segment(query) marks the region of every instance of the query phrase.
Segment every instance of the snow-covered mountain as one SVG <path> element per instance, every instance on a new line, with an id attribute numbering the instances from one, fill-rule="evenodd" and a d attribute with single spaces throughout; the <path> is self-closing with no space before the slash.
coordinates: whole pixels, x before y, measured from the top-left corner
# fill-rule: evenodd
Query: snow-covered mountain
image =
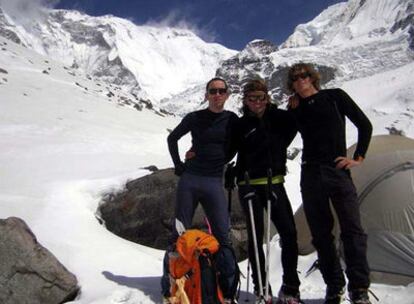
<path id="1" fill-rule="evenodd" d="M 407 39 L 411 49 L 414 49 L 414 30 L 413 26 L 414 18 L 414 6 L 412 1 L 408 0 L 351 0 L 330 6 L 311 21 L 305 24 L 298 25 L 293 33 L 281 47 L 288 47 L 290 48 L 308 46 L 324 46 L 335 45 L 339 47 L 362 44 L 385 41 L 384 40 L 396 41 L 394 40 L 403 36 Z"/>
<path id="2" fill-rule="evenodd" d="M 214 76 L 220 61 L 237 53 L 216 43 L 207 43 L 202 40 L 190 30 L 176 28 L 156 26 L 138 26 L 127 20 L 108 15 L 99 17 L 92 17 L 76 11 L 42 9 L 34 18 L 27 20 L 13 14 L 9 14 L 4 10 L 0 10 L 0 35 L 23 45 L 41 54 L 62 62 L 67 66 L 74 68 L 100 81 L 120 86 L 124 90 L 134 94 L 141 100 L 145 100 L 152 103 L 156 108 L 161 99 L 170 97 L 199 84 Z"/>
<path id="3" fill-rule="evenodd" d="M 216 74 L 229 80 L 233 93 L 227 107 L 237 111 L 240 107 L 240 88 L 248 78 L 259 76 L 267 80 L 275 101 L 280 103 L 286 93 L 285 80 L 288 65 L 300 61 L 314 62 L 324 76 L 323 83 L 329 86 L 340 86 L 346 81 L 367 77 L 401 67 L 414 61 L 414 6 L 410 0 L 350 0 L 329 7 L 313 20 L 305 24 L 298 25 L 294 33 L 279 47 L 268 41 L 258 40 L 252 41 L 239 53 L 217 44 L 204 42 L 190 30 L 155 26 L 138 26 L 127 20 L 111 16 L 93 17 L 75 11 L 59 10 L 43 10 L 30 19 L 0 10 L 0 35 L 50 57 L 95 80 L 118 86 L 121 91 L 132 93 L 136 102 L 142 102 L 151 107 L 180 115 L 205 106 L 204 93 L 205 82 Z"/>
<path id="4" fill-rule="evenodd" d="M 364 84 L 363 79 L 396 71 L 412 64 L 414 60 L 414 6 L 411 0 L 351 0 L 329 7 L 313 20 L 306 24 L 298 25 L 294 33 L 278 49 L 275 45 L 273 52 L 267 41 L 249 43 L 244 50 L 222 63 L 217 74 L 228 80 L 234 93 L 229 102 L 229 107 L 235 110 L 240 107 L 240 97 L 238 93 L 243 85 L 249 78 L 260 77 L 265 79 L 270 87 L 274 102 L 281 103 L 288 93 L 286 86 L 287 69 L 292 64 L 300 61 L 314 63 L 322 74 L 322 84 L 326 87 L 343 86 L 349 81 L 359 81 Z M 398 96 L 406 106 L 394 109 L 397 115 L 412 118 L 410 113 L 414 110 L 413 89 L 412 84 L 407 87 L 387 86 L 390 95 Z M 378 115 L 379 110 L 374 108 L 375 100 L 361 101 L 356 102 L 372 102 L 368 114 Z M 401 73 L 400 78 L 408 80 L 408 75 Z M 398 121 L 394 127 L 399 129 Z M 386 85 L 378 82 L 378 86 Z"/>
<path id="5" fill-rule="evenodd" d="M 342 86 L 345 82 L 372 76 L 397 69 L 413 62 L 414 58 L 414 6 L 411 0 L 350 0 L 329 7 L 318 15 L 315 19 L 305 24 L 298 25 L 292 35 L 280 46 L 273 45 L 270 41 L 256 40 L 249 43 L 243 50 L 232 57 L 222 62 L 216 74 L 228 80 L 233 94 L 226 107 L 238 111 L 240 107 L 241 97 L 239 93 L 247 79 L 259 77 L 266 79 L 275 103 L 281 103 L 288 93 L 286 86 L 287 69 L 291 64 L 301 61 L 315 63 L 322 75 L 322 84 L 327 87 Z M 203 87 L 199 86 L 198 92 L 195 87 L 163 103 L 166 108 L 173 109 L 183 114 L 189 111 L 203 107 Z M 181 110 L 177 105 L 183 100 L 185 105 Z"/>
<path id="6" fill-rule="evenodd" d="M 246 49 L 222 64 L 220 71 L 221 75 L 230 77 L 234 85 L 240 85 L 246 78 L 260 76 L 268 80 L 273 89 L 278 87 L 284 91 L 284 83 L 273 81 L 284 67 L 299 61 L 311 62 L 321 66 L 329 67 L 334 74 L 329 76 L 327 80 L 335 80 L 333 84 L 339 84 L 345 81 L 372 75 L 400 67 L 413 61 L 414 57 L 414 6 L 410 0 L 349 0 L 351 1 L 336 4 L 328 8 L 313 20 L 306 24 L 298 25 L 295 31 L 279 49 L 262 56 L 256 55 L 261 52 L 261 46 L 253 46 L 249 44 Z M 256 51 L 252 51 L 251 47 L 255 47 Z"/>

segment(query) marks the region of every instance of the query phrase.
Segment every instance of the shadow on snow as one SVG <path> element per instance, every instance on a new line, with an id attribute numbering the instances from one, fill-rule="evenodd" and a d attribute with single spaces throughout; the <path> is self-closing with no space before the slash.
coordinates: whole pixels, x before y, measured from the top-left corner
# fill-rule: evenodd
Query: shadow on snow
<path id="1" fill-rule="evenodd" d="M 155 303 L 162 303 L 160 283 L 161 276 L 151 277 L 130 277 L 119 275 L 115 275 L 108 271 L 103 271 L 102 274 L 109 280 L 115 282 L 119 285 L 125 286 L 131 288 L 137 289 L 143 292 L 147 296 Z M 255 303 L 255 298 L 252 293 L 241 290 L 239 296 L 238 300 L 240 304 L 245 303 Z M 325 300 L 321 299 L 301 299 L 307 304 L 323 304 Z"/>

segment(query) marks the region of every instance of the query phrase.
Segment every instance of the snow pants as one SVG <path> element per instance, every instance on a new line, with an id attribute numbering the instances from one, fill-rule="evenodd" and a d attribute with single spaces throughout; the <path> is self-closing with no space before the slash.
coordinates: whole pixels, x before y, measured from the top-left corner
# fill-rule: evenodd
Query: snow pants
<path id="1" fill-rule="evenodd" d="M 281 254 L 281 259 L 283 270 L 283 284 L 291 290 L 293 295 L 294 291 L 299 291 L 299 287 L 300 283 L 297 272 L 298 255 L 297 234 L 291 205 L 285 190 L 283 183 L 272 185 L 272 194 L 270 195 L 271 203 L 271 220 L 275 226 L 280 236 Z M 246 217 L 248 232 L 248 252 L 252 270 L 252 275 L 255 292 L 259 290 L 258 275 L 254 247 L 255 246 L 252 235 L 252 225 L 249 213 L 248 201 L 245 197 L 251 190 L 255 194 L 252 198 L 252 205 L 257 241 L 263 288 L 265 288 L 265 280 L 266 276 L 265 269 L 265 260 L 263 248 L 264 226 L 264 212 L 267 208 L 266 185 L 252 185 L 249 190 L 247 186 L 239 185 L 239 197 Z"/>
<path id="2" fill-rule="evenodd" d="M 356 190 L 349 171 L 325 165 L 306 164 L 301 167 L 301 187 L 304 210 L 311 232 L 313 245 L 317 250 L 321 273 L 328 289 L 334 291 L 342 289 L 345 285 L 345 280 L 333 234 L 334 219 L 329 202 L 329 198 L 338 218 L 341 233 L 340 237 L 343 244 L 346 273 L 348 280 L 348 290 L 360 288 L 368 288 L 370 283 L 369 278 L 369 268 L 367 260 L 367 236 L 362 228 Z"/>

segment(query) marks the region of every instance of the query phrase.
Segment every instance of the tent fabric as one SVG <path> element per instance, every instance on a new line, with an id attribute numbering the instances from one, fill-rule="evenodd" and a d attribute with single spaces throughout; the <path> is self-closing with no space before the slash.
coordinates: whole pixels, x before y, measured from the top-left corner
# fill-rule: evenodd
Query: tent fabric
<path id="1" fill-rule="evenodd" d="M 393 283 L 399 281 L 394 278 L 399 275 L 410 278 L 414 282 L 414 140 L 402 136 L 392 135 L 380 135 L 372 138 L 366 159 L 362 165 L 352 169 L 352 176 L 358 193 L 362 223 L 368 236 L 368 258 L 371 270 L 380 273 L 383 282 L 387 282 L 387 274 L 393 274 Z M 295 214 L 295 219 L 298 230 L 298 240 L 300 254 L 308 254 L 313 251 L 309 229 L 301 206 Z M 355 148 L 355 144 L 348 149 L 348 156 L 352 155 Z M 340 232 L 336 224 L 334 234 L 338 237 Z"/>
<path id="2" fill-rule="evenodd" d="M 406 234 L 393 232 L 393 233 L 386 231 L 371 231 L 368 240 L 368 248 L 375 248 L 375 250 L 368 250 L 368 259 L 370 262 L 370 267 L 372 271 L 381 272 L 411 276 L 413 275 L 412 270 L 414 263 L 414 237 Z"/>

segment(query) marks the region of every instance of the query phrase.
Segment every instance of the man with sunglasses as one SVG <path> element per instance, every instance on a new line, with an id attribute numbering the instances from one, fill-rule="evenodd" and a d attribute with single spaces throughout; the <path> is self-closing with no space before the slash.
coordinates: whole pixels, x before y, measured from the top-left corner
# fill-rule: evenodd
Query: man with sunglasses
<path id="1" fill-rule="evenodd" d="M 348 94 L 340 89 L 321 90 L 319 84 L 320 76 L 310 64 L 299 63 L 292 66 L 288 73 L 287 87 L 297 96 L 296 102 L 291 103 L 290 109 L 294 116 L 303 140 L 303 147 L 301 181 L 301 187 L 304 211 L 308 222 L 312 237 L 312 242 L 317 251 L 320 268 L 323 278 L 327 286 L 325 300 L 326 304 L 341 303 L 344 292 L 345 280 L 332 233 L 334 221 L 329 202 L 330 199 L 338 219 L 341 233 L 348 283 L 348 291 L 352 304 L 370 304 L 368 289 L 370 284 L 367 257 L 367 236 L 364 231 L 361 222 L 356 190 L 351 177 L 349 169 L 361 164 L 367 151 L 372 132 L 372 125 L 366 116 Z M 348 117 L 358 130 L 358 142 L 353 158 L 348 158 L 346 152 L 345 118 Z"/>
<path id="2" fill-rule="evenodd" d="M 222 78 L 213 78 L 207 83 L 205 97 L 208 102 L 208 108 L 187 114 L 176 128 L 168 135 L 168 146 L 175 168 L 175 174 L 180 176 L 177 188 L 175 211 L 175 222 L 181 223 L 186 230 L 191 227 L 193 216 L 198 203 L 200 202 L 209 222 L 213 234 L 220 244 L 219 258 L 223 259 L 219 262 L 230 266 L 229 273 L 236 272 L 236 262 L 229 235 L 230 225 L 228 207 L 223 185 L 223 170 L 229 156 L 229 140 L 231 123 L 237 119 L 237 115 L 224 109 L 224 105 L 229 96 L 227 83 Z M 169 247 L 164 260 L 164 273 L 161 281 L 162 293 L 167 304 L 170 291 L 168 271 L 168 252 L 171 251 L 179 234 L 176 225 L 174 225 Z M 180 158 L 178 148 L 178 140 L 187 133 L 191 133 L 192 141 L 192 157 L 186 159 L 185 164 Z M 232 278 L 228 278 L 227 286 L 221 286 L 226 303 L 236 303 L 234 296 L 237 287 L 233 288 L 232 283 Z"/>
<path id="3" fill-rule="evenodd" d="M 283 271 L 283 283 L 278 295 L 278 304 L 296 304 L 301 303 L 299 289 L 300 283 L 297 272 L 298 252 L 297 237 L 292 208 L 284 187 L 284 176 L 286 172 L 287 148 L 297 133 L 295 123 L 291 114 L 286 111 L 278 109 L 275 105 L 271 104 L 267 86 L 263 80 L 251 80 L 243 88 L 243 115 L 236 123 L 232 130 L 232 147 L 238 152 L 236 168 L 240 200 L 248 223 L 248 247 L 249 257 L 252 268 L 252 275 L 255 292 L 259 303 L 263 303 L 259 295 L 265 295 L 266 284 L 265 286 L 266 275 L 263 245 L 264 226 L 263 217 L 269 198 L 271 203 L 271 220 L 279 232 L 282 251 L 281 256 Z M 272 182 L 270 193 L 266 192 L 269 168 L 272 173 Z M 254 225 L 250 219 L 248 200 L 252 200 L 252 206 Z M 256 265 L 255 246 L 257 246 L 258 251 L 260 270 Z M 250 186 L 246 185 L 245 176 L 246 171 L 250 179 Z M 271 303 L 271 299 L 265 299 L 266 303 Z M 260 293 L 260 284 L 264 290 Z M 255 239 L 252 232 L 255 231 L 256 237 Z M 258 283 L 260 277 L 262 284 Z"/>

